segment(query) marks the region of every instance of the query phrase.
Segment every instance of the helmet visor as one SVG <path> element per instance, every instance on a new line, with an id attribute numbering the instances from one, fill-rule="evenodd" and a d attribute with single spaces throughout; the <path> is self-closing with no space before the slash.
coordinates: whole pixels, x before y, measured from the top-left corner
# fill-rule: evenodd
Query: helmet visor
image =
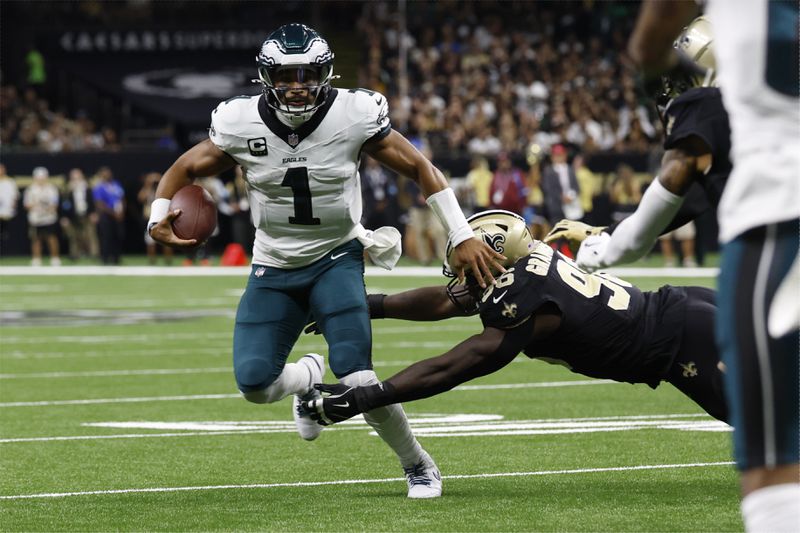
<path id="1" fill-rule="evenodd" d="M 271 76 L 272 80 L 276 87 L 287 87 L 299 85 L 306 87 L 315 87 L 319 85 L 322 76 L 321 67 L 309 65 L 297 65 L 293 66 L 290 65 L 286 66 L 281 66 L 275 69 Z"/>
<path id="2" fill-rule="evenodd" d="M 275 67 L 259 67 L 259 75 L 262 82 L 273 94 L 279 104 L 293 108 L 306 108 L 315 104 L 324 85 L 326 73 L 326 67 L 313 65 L 283 65 Z"/>

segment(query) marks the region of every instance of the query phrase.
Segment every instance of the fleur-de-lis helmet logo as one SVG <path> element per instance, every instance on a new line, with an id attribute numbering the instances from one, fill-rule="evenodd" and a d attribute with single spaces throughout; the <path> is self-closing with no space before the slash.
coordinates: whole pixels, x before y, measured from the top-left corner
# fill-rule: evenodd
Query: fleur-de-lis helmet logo
<path id="1" fill-rule="evenodd" d="M 485 243 L 498 253 L 503 254 L 505 249 L 506 236 L 501 233 L 494 234 L 490 234 L 484 231 L 482 233 L 482 237 Z"/>

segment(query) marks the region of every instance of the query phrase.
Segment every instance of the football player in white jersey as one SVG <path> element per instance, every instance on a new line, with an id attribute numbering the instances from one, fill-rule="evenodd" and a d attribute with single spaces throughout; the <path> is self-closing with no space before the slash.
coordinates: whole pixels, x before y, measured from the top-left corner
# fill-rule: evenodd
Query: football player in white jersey
<path id="1" fill-rule="evenodd" d="M 800 235 L 800 110 L 798 2 L 760 0 L 709 0 L 706 13 L 714 28 L 717 74 L 724 102 L 730 116 L 733 168 L 719 204 L 720 239 L 723 248 L 718 290 L 717 339 L 726 371 L 726 394 L 734 429 L 734 454 L 741 477 L 743 518 L 747 532 L 800 532 L 800 387 L 797 380 L 800 374 L 800 324 L 798 243 Z M 670 66 L 670 42 L 696 11 L 695 3 L 651 1 L 645 2 L 632 41 L 631 54 L 645 69 L 655 73 Z"/>
<path id="2" fill-rule="evenodd" d="M 482 283 L 493 282 L 491 271 L 505 258 L 474 237 L 451 189 L 438 169 L 391 127 L 386 98 L 379 93 L 361 89 L 341 90 L 332 87 L 334 54 L 319 33 L 301 24 L 287 24 L 270 33 L 257 57 L 259 79 L 264 88 L 262 96 L 238 96 L 220 104 L 211 114 L 210 138 L 187 151 L 163 175 L 152 208 L 148 231 L 159 242 L 174 246 L 192 246 L 195 241 L 178 239 L 170 225 L 179 212 L 168 212 L 169 200 L 177 190 L 199 177 L 216 174 L 240 164 L 248 186 L 253 222 L 256 228 L 251 275 L 237 311 L 233 347 L 234 372 L 239 389 L 248 401 L 267 404 L 294 394 L 293 414 L 301 437 L 311 441 L 319 435 L 320 427 L 298 408 L 300 400 L 319 397 L 311 385 L 321 382 L 325 370 L 322 356 L 309 353 L 296 363 L 285 362 L 304 325 L 313 318 L 319 325 L 329 347 L 328 362 L 336 378 L 352 386 L 379 383 L 371 363 L 371 334 L 364 282 L 364 251 L 391 269 L 399 255 L 399 234 L 396 230 L 368 232 L 359 224 L 362 211 L 358 168 L 362 151 L 395 171 L 415 179 L 452 240 L 458 243 L 458 268 L 483 272 Z M 441 495 L 441 478 L 434 462 L 414 438 L 401 405 L 391 405 L 364 414 L 367 421 L 397 454 L 407 477 L 410 498 L 429 498 Z"/>

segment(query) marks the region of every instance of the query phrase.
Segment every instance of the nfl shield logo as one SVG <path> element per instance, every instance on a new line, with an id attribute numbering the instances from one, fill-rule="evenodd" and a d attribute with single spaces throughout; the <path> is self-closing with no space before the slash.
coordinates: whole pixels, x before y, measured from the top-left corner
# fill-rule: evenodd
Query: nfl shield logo
<path id="1" fill-rule="evenodd" d="M 293 133 L 292 133 L 288 135 L 287 141 L 290 146 L 294 148 L 295 147 L 299 144 L 299 138 L 297 134 Z"/>
<path id="2" fill-rule="evenodd" d="M 266 267 L 262 266 L 258 268 L 257 268 L 254 274 L 257 277 L 262 277 L 266 271 Z"/>

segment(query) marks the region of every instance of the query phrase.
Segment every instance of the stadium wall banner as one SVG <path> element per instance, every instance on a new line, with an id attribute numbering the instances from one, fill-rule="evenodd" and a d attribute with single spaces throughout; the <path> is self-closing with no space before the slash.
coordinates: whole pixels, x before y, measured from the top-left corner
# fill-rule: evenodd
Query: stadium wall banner
<path id="1" fill-rule="evenodd" d="M 216 52 L 211 54 L 162 52 L 156 61 L 151 54 L 130 54 L 123 59 L 113 54 L 98 54 L 86 57 L 76 55 L 65 57 L 61 62 L 61 67 L 71 75 L 142 110 L 183 126 L 208 128 L 211 113 L 220 102 L 235 96 L 260 94 L 261 86 L 251 81 L 256 77 L 255 60 L 240 52 Z"/>
<path id="2" fill-rule="evenodd" d="M 264 30 L 203 30 L 187 31 L 183 30 L 105 31 L 66 31 L 57 37 L 58 51 L 68 54 L 120 53 L 157 53 L 178 51 L 187 52 L 201 52 L 231 50 L 257 50 L 263 42 L 265 35 Z"/>
<path id="3" fill-rule="evenodd" d="M 136 109 L 159 116 L 188 130 L 208 127 L 210 114 L 219 102 L 235 96 L 259 94 L 260 86 L 251 82 L 256 76 L 255 55 L 266 36 L 264 29 L 230 29 L 121 29 L 73 30 L 40 37 L 48 58 L 57 58 L 55 64 L 67 74 L 133 105 Z"/>

